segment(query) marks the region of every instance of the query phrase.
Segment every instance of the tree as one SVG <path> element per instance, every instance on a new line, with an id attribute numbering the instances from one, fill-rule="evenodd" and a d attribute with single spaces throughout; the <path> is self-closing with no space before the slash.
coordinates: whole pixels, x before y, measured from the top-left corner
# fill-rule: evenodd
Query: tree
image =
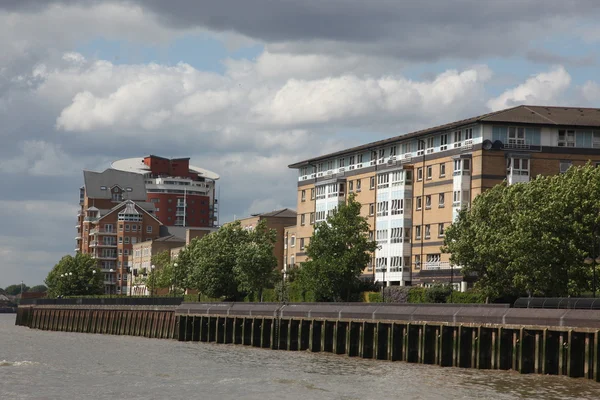
<path id="1" fill-rule="evenodd" d="M 234 271 L 238 286 L 239 292 L 245 292 L 257 295 L 258 300 L 262 302 L 262 297 L 263 289 L 272 285 L 279 275 L 276 271 L 277 264 L 277 260 L 273 253 L 275 243 L 277 239 L 276 231 L 267 227 L 266 220 L 260 220 L 254 230 L 250 231 L 246 239 L 237 245 Z"/>
<path id="2" fill-rule="evenodd" d="M 32 287 L 26 292 L 38 293 L 42 293 L 47 291 L 48 290 L 46 286 L 44 285 L 37 285 Z"/>
<path id="3" fill-rule="evenodd" d="M 145 284 L 150 293 L 154 294 L 157 288 L 170 288 L 172 285 L 172 268 L 169 251 L 166 250 L 151 257 L 151 264 L 156 268 L 151 268 L 145 279 Z"/>
<path id="4" fill-rule="evenodd" d="M 48 288 L 48 293 L 49 297 L 65 296 L 94 295 L 103 293 L 103 279 L 100 270 L 97 266 L 97 261 L 87 254 L 77 253 L 74 257 L 70 255 L 65 256 L 55 265 L 46 278 L 45 283 Z"/>
<path id="5" fill-rule="evenodd" d="M 189 270 L 189 275 L 185 279 L 189 288 L 197 289 L 206 296 L 214 298 L 236 299 L 240 297 L 239 287 L 234 270 L 237 260 L 237 248 L 248 240 L 249 233 L 242 228 L 239 221 L 223 226 L 217 231 L 203 237 L 194 239 L 180 254 L 177 261 L 181 266 L 180 271 Z"/>
<path id="6" fill-rule="evenodd" d="M 19 295 L 21 292 L 21 284 L 14 284 L 6 287 L 5 290 L 6 293 L 13 296 Z M 29 291 L 29 287 L 25 285 L 23 285 L 23 292 L 27 292 Z"/>
<path id="7" fill-rule="evenodd" d="M 346 204 L 341 204 L 325 222 L 317 224 L 312 237 L 306 251 L 309 260 L 302 264 L 298 279 L 303 290 L 312 292 L 316 301 L 331 301 L 350 300 L 352 294 L 360 285 L 359 277 L 377 247 L 377 243 L 368 239 L 369 225 L 365 217 L 360 216 L 361 204 L 355 200 L 355 195 L 350 195 Z"/>
<path id="8" fill-rule="evenodd" d="M 500 184 L 476 197 L 471 209 L 461 211 L 457 220 L 447 229 L 442 250 L 451 254 L 450 261 L 456 265 L 462 265 L 463 274 L 474 274 L 478 279 L 477 286 L 489 297 L 532 295 L 541 296 L 560 296 L 575 295 L 591 289 L 594 266 L 586 266 L 582 261 L 589 256 L 594 258 L 600 255 L 600 170 L 588 164 L 584 167 L 571 168 L 564 174 L 535 178 L 530 183 L 509 185 Z"/>

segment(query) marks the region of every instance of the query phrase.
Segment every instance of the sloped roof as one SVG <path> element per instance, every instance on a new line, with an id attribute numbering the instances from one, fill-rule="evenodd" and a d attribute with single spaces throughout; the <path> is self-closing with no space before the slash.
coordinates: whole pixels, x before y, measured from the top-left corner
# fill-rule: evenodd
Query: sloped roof
<path id="1" fill-rule="evenodd" d="M 515 107 L 497 111 L 429 128 L 362 145 L 291 164 L 288 168 L 299 168 L 321 160 L 362 150 L 373 149 L 395 142 L 435 133 L 439 133 L 475 123 L 510 123 L 564 126 L 596 128 L 600 128 L 600 108 L 565 107 L 520 105 Z"/>
<path id="2" fill-rule="evenodd" d="M 123 189 L 123 199 L 146 201 L 146 192 L 144 178 L 142 175 L 136 173 L 120 171 L 115 169 L 108 169 L 102 172 L 98 172 L 83 170 L 86 195 L 91 198 L 104 199 L 111 199 L 112 195 L 110 189 L 116 185 Z M 107 189 L 102 189 L 103 186 Z"/>
<path id="3" fill-rule="evenodd" d="M 288 208 L 284 208 L 284 209 L 277 210 L 269 212 L 257 214 L 252 214 L 252 216 L 267 217 L 271 217 L 292 218 L 296 218 L 297 214 L 296 211 Z"/>
<path id="4" fill-rule="evenodd" d="M 161 237 L 160 238 L 153 240 L 156 242 L 171 242 L 184 243 L 185 245 L 186 240 L 183 238 L 173 235 L 167 235 L 169 236 Z"/>

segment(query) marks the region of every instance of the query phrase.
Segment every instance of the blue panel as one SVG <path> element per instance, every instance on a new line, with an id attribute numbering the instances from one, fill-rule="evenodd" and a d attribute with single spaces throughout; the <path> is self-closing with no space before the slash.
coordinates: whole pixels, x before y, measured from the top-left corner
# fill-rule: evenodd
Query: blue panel
<path id="1" fill-rule="evenodd" d="M 497 126 L 493 126 L 492 133 L 492 141 L 501 140 L 499 141 L 506 142 L 507 132 L 507 128 L 505 127 Z"/>
<path id="2" fill-rule="evenodd" d="M 576 131 L 576 142 L 575 146 L 578 147 L 584 147 L 584 139 L 585 133 L 580 131 Z"/>
<path id="3" fill-rule="evenodd" d="M 576 132 L 576 147 L 584 147 L 591 148 L 592 146 L 592 137 L 593 135 L 591 131 L 586 131 L 582 132 Z M 580 133 L 581 133 L 581 142 L 580 139 Z"/>
<path id="4" fill-rule="evenodd" d="M 541 145 L 541 129 L 537 127 L 532 127 L 530 128 L 526 128 L 526 140 L 528 140 L 531 145 L 537 146 Z"/>
<path id="5" fill-rule="evenodd" d="M 411 152 L 416 152 L 417 150 L 417 143 L 416 141 L 412 141 L 411 144 Z"/>
<path id="6" fill-rule="evenodd" d="M 434 137 L 434 147 L 440 146 L 441 140 L 439 135 L 438 135 Z"/>

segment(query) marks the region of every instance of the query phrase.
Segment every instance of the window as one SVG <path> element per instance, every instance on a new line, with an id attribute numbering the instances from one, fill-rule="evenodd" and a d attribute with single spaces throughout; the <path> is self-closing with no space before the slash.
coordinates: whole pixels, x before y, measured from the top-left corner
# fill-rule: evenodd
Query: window
<path id="1" fill-rule="evenodd" d="M 561 160 L 560 163 L 560 173 L 565 173 L 572 165 L 572 161 L 565 160 Z"/>
<path id="2" fill-rule="evenodd" d="M 313 188 L 311 188 L 311 200 L 314 200 L 315 198 L 315 189 Z"/>
<path id="3" fill-rule="evenodd" d="M 293 235 L 291 236 L 290 245 L 291 247 L 295 247 L 296 238 L 295 235 Z"/>
<path id="4" fill-rule="evenodd" d="M 462 131 L 459 130 L 454 132 L 454 147 L 457 148 L 462 146 Z"/>
<path id="5" fill-rule="evenodd" d="M 149 200 L 152 202 L 150 203 L 159 203 L 160 201 L 160 199 L 158 198 L 153 198 Z"/>
<path id="6" fill-rule="evenodd" d="M 600 132 L 596 131 L 597 132 L 593 132 L 592 143 L 592 147 L 595 148 L 600 148 Z"/>
<path id="7" fill-rule="evenodd" d="M 438 206 L 439 208 L 443 208 L 444 207 L 445 199 L 445 194 L 440 192 L 438 202 Z"/>
<path id="8" fill-rule="evenodd" d="M 445 163 L 441 163 L 439 167 L 439 174 L 440 178 L 445 177 L 446 173 L 446 170 Z"/>
<path id="9" fill-rule="evenodd" d="M 301 201 L 304 202 L 306 201 L 306 190 L 302 190 L 301 193 Z"/>
<path id="10" fill-rule="evenodd" d="M 468 128 L 464 130 L 464 139 L 467 140 L 471 140 L 473 137 L 473 130 L 472 128 Z"/>
<path id="11" fill-rule="evenodd" d="M 421 210 L 422 206 L 422 196 L 418 196 L 417 198 L 416 196 L 416 210 Z"/>
<path id="12" fill-rule="evenodd" d="M 375 177 L 371 177 L 370 180 L 370 188 L 371 190 L 375 189 Z"/>
<path id="13" fill-rule="evenodd" d="M 384 159 L 385 155 L 385 149 L 379 149 L 378 156 L 379 159 L 382 160 Z"/>
<path id="14" fill-rule="evenodd" d="M 415 261 L 415 269 L 420 269 L 421 263 L 421 256 L 419 255 L 415 255 L 414 259 Z"/>
<path id="15" fill-rule="evenodd" d="M 119 237 L 118 239 L 118 243 L 121 244 L 123 243 L 123 237 Z"/>
<path id="16" fill-rule="evenodd" d="M 123 251 L 123 255 L 127 256 L 129 255 L 129 251 L 128 249 L 124 249 Z"/>
<path id="17" fill-rule="evenodd" d="M 353 181 L 349 181 L 348 184 L 348 188 L 349 192 L 352 192 L 354 188 L 354 183 Z"/>
<path id="18" fill-rule="evenodd" d="M 425 238 L 428 239 L 430 238 L 430 226 L 431 225 L 427 224 L 425 226 Z"/>
<path id="19" fill-rule="evenodd" d="M 123 224 L 119 224 L 119 232 L 123 232 Z"/>
<path id="20" fill-rule="evenodd" d="M 363 155 L 361 154 L 359 154 L 356 156 L 357 160 L 357 164 L 361 164 L 363 161 Z"/>
<path id="21" fill-rule="evenodd" d="M 312 212 L 310 214 L 310 223 L 311 225 L 315 223 L 315 214 L 316 213 Z"/>
<path id="22" fill-rule="evenodd" d="M 300 215 L 301 219 L 301 225 L 304 226 L 305 224 L 305 214 L 302 214 Z"/>
<path id="23" fill-rule="evenodd" d="M 327 160 L 327 170 L 332 170 L 333 168 L 333 160 L 329 160 L 328 162 Z"/>
<path id="24" fill-rule="evenodd" d="M 427 166 L 426 169 L 426 178 L 427 180 L 431 180 L 432 178 L 432 166 Z"/>
<path id="25" fill-rule="evenodd" d="M 384 201 L 382 202 L 378 202 L 377 205 L 377 216 L 387 216 L 388 214 L 388 209 L 389 203 L 388 201 Z"/>
<path id="26" fill-rule="evenodd" d="M 390 156 L 395 156 L 397 153 L 397 146 L 392 146 L 390 149 Z"/>
<path id="27" fill-rule="evenodd" d="M 137 230 L 137 226 L 138 225 L 135 224 L 131 225 L 131 228 L 133 232 L 136 232 Z"/>
<path id="28" fill-rule="evenodd" d="M 432 137 L 430 137 L 426 139 L 426 146 L 427 148 L 426 153 L 433 153 L 434 149 L 434 138 Z"/>
<path id="29" fill-rule="evenodd" d="M 123 251 L 124 250 L 120 249 L 118 251 L 119 256 L 123 255 Z"/>
<path id="30" fill-rule="evenodd" d="M 417 155 L 423 155 L 424 153 L 425 146 L 425 142 L 423 140 L 419 140 L 417 141 L 418 145 Z"/>
<path id="31" fill-rule="evenodd" d="M 421 167 L 420 166 L 417 170 L 417 181 L 422 181 L 423 179 L 423 168 Z"/>
<path id="32" fill-rule="evenodd" d="M 520 175 L 529 176 L 529 159 L 509 158 L 507 160 L 507 173 L 514 175 Z"/>
<path id="33" fill-rule="evenodd" d="M 372 231 L 369 231 L 369 241 L 373 241 L 374 239 L 374 231 L 370 230 Z"/>
<path id="34" fill-rule="evenodd" d="M 460 191 L 454 191 L 453 194 L 453 206 L 459 206 L 460 204 L 460 195 L 461 195 Z"/>
<path id="35" fill-rule="evenodd" d="M 168 203 L 172 203 L 172 199 L 170 197 L 168 200 Z"/>
<path id="36" fill-rule="evenodd" d="M 455 176 L 460 175 L 468 175 L 470 170 L 470 162 L 471 160 L 467 158 L 460 158 L 454 160 L 454 174 Z"/>
<path id="37" fill-rule="evenodd" d="M 508 130 L 508 143 L 509 147 L 521 146 L 525 144 L 525 128 L 521 127 L 509 127 Z"/>
<path id="38" fill-rule="evenodd" d="M 362 180 L 358 179 L 356 181 L 356 191 L 359 192 L 361 191 L 361 181 Z"/>
<path id="39" fill-rule="evenodd" d="M 411 228 L 404 228 L 404 242 L 406 243 L 410 243 L 411 241 Z"/>
<path id="40" fill-rule="evenodd" d="M 417 226 L 415 226 L 415 239 L 421 239 L 421 226 L 419 225 Z"/>
<path id="41" fill-rule="evenodd" d="M 130 226 L 131 225 L 127 224 L 125 226 L 125 231 L 128 232 L 130 231 Z"/>
<path id="42" fill-rule="evenodd" d="M 404 199 L 397 199 L 391 201 L 392 205 L 391 206 L 391 215 L 399 215 L 403 214 L 404 203 Z"/>
<path id="43" fill-rule="evenodd" d="M 349 166 L 353 166 L 355 163 L 355 156 L 350 156 L 349 159 Z"/>
<path id="44" fill-rule="evenodd" d="M 442 151 L 447 150 L 448 144 L 448 135 L 446 134 L 444 134 L 440 136 L 440 151 Z"/>
<path id="45" fill-rule="evenodd" d="M 558 146 L 561 147 L 575 147 L 575 131 L 573 130 L 559 130 L 558 137 Z"/>
<path id="46" fill-rule="evenodd" d="M 425 198 L 425 208 L 427 209 L 431 209 L 431 195 L 426 195 Z"/>
<path id="47" fill-rule="evenodd" d="M 378 245 L 379 244 L 386 244 L 388 241 L 388 230 L 386 229 L 382 229 L 384 230 L 377 230 L 376 235 Z"/>
<path id="48" fill-rule="evenodd" d="M 403 235 L 402 228 L 392 228 L 391 231 L 390 243 L 394 244 L 395 243 L 401 243 L 402 241 Z"/>
<path id="49" fill-rule="evenodd" d="M 344 158 L 340 158 L 338 162 L 338 166 L 341 167 L 345 167 L 345 160 Z"/>
<path id="50" fill-rule="evenodd" d="M 138 243 L 137 242 L 137 237 L 132 237 L 131 239 L 131 243 L 134 244 Z"/>
<path id="51" fill-rule="evenodd" d="M 383 174 L 377 175 L 377 180 L 378 188 L 385 188 L 389 187 L 389 175 L 390 174 L 387 173 Z"/>
<path id="52" fill-rule="evenodd" d="M 124 244 L 129 244 L 130 242 L 130 238 L 127 236 L 125 236 L 124 239 Z"/>
<path id="53" fill-rule="evenodd" d="M 146 228 L 147 233 L 152 233 L 152 226 L 147 226 L 147 230 Z"/>
<path id="54" fill-rule="evenodd" d="M 372 216 L 374 215 L 374 207 L 375 209 L 374 203 L 370 203 L 372 204 L 369 204 L 369 215 Z"/>
<path id="55" fill-rule="evenodd" d="M 438 269 L 440 266 L 440 262 L 441 258 L 439 253 L 437 254 L 427 254 L 426 263 L 427 263 L 427 267 L 432 268 Z"/>
<path id="56" fill-rule="evenodd" d="M 438 226 L 438 237 L 444 237 L 445 232 L 444 229 L 444 223 L 439 223 Z"/>
<path id="57" fill-rule="evenodd" d="M 305 248 L 305 240 L 304 238 L 300 238 L 300 250 L 304 250 Z"/>

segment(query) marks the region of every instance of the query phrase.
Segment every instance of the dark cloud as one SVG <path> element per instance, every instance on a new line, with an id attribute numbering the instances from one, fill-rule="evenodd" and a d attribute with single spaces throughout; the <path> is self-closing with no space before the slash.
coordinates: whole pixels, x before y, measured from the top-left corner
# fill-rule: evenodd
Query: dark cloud
<path id="1" fill-rule="evenodd" d="M 539 49 L 531 49 L 526 54 L 526 58 L 533 62 L 543 64 L 551 64 L 580 67 L 588 67 L 597 65 L 597 59 L 596 55 L 588 55 L 584 57 L 564 56 Z"/>

